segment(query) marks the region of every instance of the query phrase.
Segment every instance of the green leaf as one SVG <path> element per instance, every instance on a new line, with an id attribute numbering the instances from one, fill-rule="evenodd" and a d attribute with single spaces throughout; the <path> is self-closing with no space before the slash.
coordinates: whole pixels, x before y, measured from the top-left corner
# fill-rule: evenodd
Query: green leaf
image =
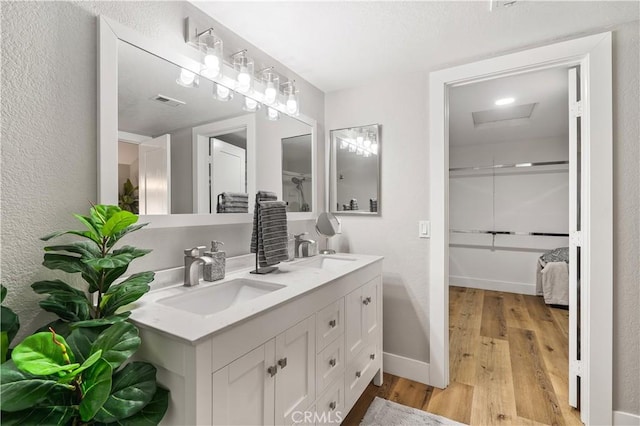
<path id="1" fill-rule="evenodd" d="M 32 289 L 38 294 L 52 294 L 69 295 L 82 297 L 86 299 L 86 295 L 83 291 L 76 289 L 72 287 L 68 284 L 60 280 L 47 280 L 35 282 L 31 285 Z"/>
<path id="2" fill-rule="evenodd" d="M 6 426 L 41 425 L 68 425 L 76 412 L 74 408 L 70 406 L 49 406 L 47 407 L 31 407 L 27 409 L 15 412 L 2 412 L 2 425 Z"/>
<path id="3" fill-rule="evenodd" d="M 50 332 L 40 332 L 27 337 L 18 345 L 14 349 L 12 353 L 12 358 L 18 368 L 23 371 L 35 375 L 43 376 L 73 370 L 80 365 L 74 363 L 74 355 L 65 340 L 62 336 L 56 336 L 57 341 L 65 347 L 68 359 L 64 357 L 63 349 L 53 341 L 53 334 Z"/>
<path id="4" fill-rule="evenodd" d="M 87 328 L 102 327 L 106 325 L 110 325 L 125 321 L 129 317 L 132 312 L 124 312 L 117 315 L 92 320 L 82 321 L 76 322 L 71 324 L 71 328 L 75 329 L 78 328 Z"/>
<path id="5" fill-rule="evenodd" d="M 101 225 L 95 223 L 91 217 L 84 216 L 82 215 L 74 214 L 74 217 L 84 224 L 88 231 L 90 233 L 94 236 L 96 240 L 101 240 L 102 235 L 101 230 Z"/>
<path id="6" fill-rule="evenodd" d="M 84 257 L 88 258 L 97 257 L 101 256 L 101 251 L 99 247 L 93 242 L 87 241 L 77 241 L 72 243 L 63 245 L 57 245 L 44 247 L 44 251 L 65 251 L 71 253 L 78 254 Z"/>
<path id="7" fill-rule="evenodd" d="M 121 211 L 122 211 L 118 206 L 108 205 L 94 205 L 90 210 L 90 215 L 96 225 L 102 228 L 113 215 Z"/>
<path id="8" fill-rule="evenodd" d="M 138 336 L 138 330 L 133 324 L 126 322 L 118 322 L 107 329 L 100 334 L 92 346 L 92 352 L 102 349 L 103 353 L 102 358 L 108 361 L 114 369 L 118 367 L 132 355 L 133 355 L 140 345 L 141 340 Z"/>
<path id="9" fill-rule="evenodd" d="M 91 354 L 91 348 L 93 343 L 100 333 L 93 328 L 75 328 L 66 339 L 78 362 L 84 362 Z"/>
<path id="10" fill-rule="evenodd" d="M 104 236 L 111 237 L 125 229 L 127 227 L 137 222 L 139 217 L 127 211 L 121 211 L 112 215 L 105 224 L 102 230 Z"/>
<path id="11" fill-rule="evenodd" d="M 77 321 L 84 321 L 91 318 L 91 308 L 88 301 L 84 296 L 81 297 L 63 296 L 52 295 L 38 303 L 43 310 L 57 314 L 61 319 L 74 322 Z"/>
<path id="12" fill-rule="evenodd" d="M 142 362 L 134 362 L 127 365 L 113 376 L 113 380 L 111 394 L 95 417 L 97 421 L 109 423 L 129 417 L 137 413 L 145 407 L 151 400 L 156 391 L 156 368 L 150 364 Z"/>
<path id="13" fill-rule="evenodd" d="M 8 343 L 10 343 L 13 339 L 17 333 L 20 327 L 19 317 L 11 309 L 4 306 L 0 306 L 0 330 L 7 333 Z"/>
<path id="14" fill-rule="evenodd" d="M 104 276 L 103 274 L 103 279 L 102 292 L 105 293 L 108 291 L 112 283 L 124 274 L 128 270 L 128 265 L 121 267 L 107 270 L 103 270 Z"/>
<path id="15" fill-rule="evenodd" d="M 55 232 L 40 238 L 43 241 L 48 241 L 59 236 L 68 234 L 75 235 L 85 238 L 89 239 L 97 244 L 101 244 L 101 241 L 97 239 L 93 234 L 88 231 L 77 231 L 74 230 L 70 231 L 61 231 Z"/>
<path id="16" fill-rule="evenodd" d="M 57 381 L 60 383 L 68 383 L 72 381 L 77 375 L 91 367 L 93 365 L 101 358 L 102 352 L 101 350 L 96 351 L 98 352 L 93 353 L 90 357 L 86 359 L 80 367 L 70 372 Z"/>
<path id="17" fill-rule="evenodd" d="M 99 278 L 96 271 L 82 261 L 80 257 L 54 253 L 45 253 L 44 258 L 43 265 L 49 269 L 56 270 L 61 270 L 68 273 L 82 273 L 84 279 L 89 282 L 90 285 L 98 282 Z"/>
<path id="18" fill-rule="evenodd" d="M 100 306 L 101 312 L 105 315 L 111 315 L 115 313 L 117 309 L 137 300 L 147 292 L 150 288 L 148 284 L 154 280 L 154 272 L 143 272 L 132 275 L 121 283 L 111 287 L 103 297 Z"/>
<path id="19" fill-rule="evenodd" d="M 133 232 L 134 232 L 148 225 L 148 223 L 141 223 L 143 224 L 138 224 L 130 226 L 126 228 L 118 233 L 114 234 L 113 238 L 109 241 L 108 246 L 109 248 L 113 246 L 116 242 L 127 234 Z"/>
<path id="20" fill-rule="evenodd" d="M 149 253 L 152 250 L 144 249 L 140 249 L 130 246 L 125 246 L 112 252 L 113 253 L 101 258 L 95 258 L 83 260 L 82 261 L 94 268 L 106 268 L 111 269 L 126 266 L 136 258 L 143 256 Z"/>
<path id="21" fill-rule="evenodd" d="M 4 285 L 0 285 L 0 303 L 2 303 L 3 302 L 5 298 L 7 293 L 7 289 Z"/>
<path id="22" fill-rule="evenodd" d="M 7 358 L 7 354 L 9 349 L 9 341 L 7 332 L 4 331 L 0 331 L 0 363 L 2 363 L 6 362 Z"/>
<path id="23" fill-rule="evenodd" d="M 115 422 L 114 425 L 129 426 L 157 426 L 165 415 L 168 407 L 169 399 L 169 391 L 165 389 L 158 387 L 151 401 L 138 413 L 130 417 Z"/>
<path id="24" fill-rule="evenodd" d="M 105 360 L 101 358 L 83 374 L 82 384 L 81 385 L 83 397 L 79 405 L 79 410 L 81 419 L 86 422 L 90 421 L 100 409 L 109 396 L 112 383 L 112 366 Z"/>
<path id="25" fill-rule="evenodd" d="M 64 388 L 53 380 L 39 378 L 21 371 L 17 368 L 12 360 L 0 365 L 0 404 L 3 411 L 12 412 L 26 409 L 35 405 L 44 399 L 53 389 L 60 388 Z M 3 412 L 3 425 L 5 420 Z"/>

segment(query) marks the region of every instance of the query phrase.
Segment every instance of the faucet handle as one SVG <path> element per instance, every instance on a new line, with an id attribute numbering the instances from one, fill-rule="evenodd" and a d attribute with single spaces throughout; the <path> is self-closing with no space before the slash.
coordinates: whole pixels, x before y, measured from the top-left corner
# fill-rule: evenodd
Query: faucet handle
<path id="1" fill-rule="evenodd" d="M 199 246 L 188 249 L 184 249 L 184 255 L 187 256 L 196 257 L 201 256 L 203 251 L 208 247 L 205 246 Z"/>
<path id="2" fill-rule="evenodd" d="M 295 235 L 294 236 L 294 237 L 296 240 L 301 238 L 302 236 L 307 235 L 308 235 L 308 232 L 303 232 L 303 233 Z"/>

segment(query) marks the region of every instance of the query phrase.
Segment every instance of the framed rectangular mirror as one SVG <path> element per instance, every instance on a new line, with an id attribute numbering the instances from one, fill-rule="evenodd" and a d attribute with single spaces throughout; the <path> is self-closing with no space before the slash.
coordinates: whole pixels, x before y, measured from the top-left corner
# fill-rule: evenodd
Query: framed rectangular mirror
<path id="1" fill-rule="evenodd" d="M 302 115 L 294 117 L 281 110 L 270 116 L 251 92 L 245 95 L 234 92 L 235 83 L 233 67 L 225 63 L 223 75 L 212 79 L 199 75 L 199 62 L 192 58 L 190 50 L 197 56 L 198 51 L 187 46 L 178 53 L 108 18 L 99 17 L 99 186 L 98 203 L 118 204 L 123 208 L 139 214 L 153 227 L 191 226 L 240 223 L 251 223 L 255 193 L 259 190 L 274 191 L 283 199 L 285 194 L 280 184 L 281 165 L 271 153 L 283 148 L 281 140 L 304 134 L 309 135 L 311 168 L 304 195 L 311 201 L 316 197 L 311 177 L 315 175 L 315 149 L 317 129 L 315 121 Z M 240 208 L 220 208 L 221 193 L 246 194 L 248 201 Z M 292 210 L 289 220 L 314 218 L 315 202 L 308 202 L 310 211 Z M 247 110 L 249 100 L 258 105 L 258 111 Z M 260 100 L 258 81 L 255 97 Z"/>
<path id="2" fill-rule="evenodd" d="M 340 214 L 365 215 L 380 215 L 380 124 L 372 125 L 333 130 L 330 133 L 330 171 L 329 194 L 330 212 Z"/>

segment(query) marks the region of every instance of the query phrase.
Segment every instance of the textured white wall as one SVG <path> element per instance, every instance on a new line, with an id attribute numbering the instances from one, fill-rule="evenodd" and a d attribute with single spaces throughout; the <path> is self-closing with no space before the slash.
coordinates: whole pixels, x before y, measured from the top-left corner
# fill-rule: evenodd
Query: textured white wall
<path id="1" fill-rule="evenodd" d="M 428 312 L 427 305 L 428 283 L 428 240 L 417 239 L 417 220 L 428 218 L 429 205 L 428 138 L 428 72 L 457 64 L 440 64 L 435 56 L 431 66 L 422 72 L 393 77 L 362 87 L 327 93 L 325 100 L 325 120 L 327 132 L 334 129 L 376 122 L 382 124 L 382 187 L 381 200 L 382 216 L 378 218 L 341 217 L 344 232 L 339 243 L 342 248 L 350 248 L 353 252 L 373 253 L 385 256 L 384 269 L 384 351 L 428 362 Z M 613 30 L 614 176 L 614 409 L 640 415 L 640 308 L 640 219 L 640 187 L 639 100 L 640 52 L 638 21 L 612 28 L 594 29 L 591 33 Z M 580 35 L 560 35 L 557 28 L 548 28 L 549 39 L 569 39 Z M 505 48 L 497 45 L 491 48 L 495 55 Z M 461 63 L 481 59 L 475 57 Z M 442 46 L 447 50 L 455 46 Z"/>
<path id="2" fill-rule="evenodd" d="M 39 279 L 51 278 L 54 274 L 41 266 L 44 243 L 38 238 L 55 230 L 72 229 L 80 226 L 72 217 L 72 213 L 88 211 L 90 201 L 95 202 L 97 191 L 97 128 L 97 66 L 96 16 L 103 14 L 149 37 L 158 39 L 175 49 L 186 49 L 183 39 L 183 20 L 187 15 L 216 28 L 225 41 L 227 52 L 239 46 L 247 47 L 257 62 L 276 66 L 281 73 L 295 78 L 302 94 L 301 111 L 320 122 L 319 140 L 323 140 L 324 94 L 320 91 L 186 2 L 1 2 L 2 58 L 2 236 L 1 282 L 10 289 L 6 302 L 20 315 L 23 332 L 31 332 L 50 318 L 36 306 L 39 298 L 28 286 Z M 181 265 L 183 248 L 205 244 L 212 239 L 225 241 L 225 249 L 230 256 L 249 252 L 250 225 L 142 230 L 128 243 L 155 249 L 151 254 L 133 263 L 132 272 Z M 312 231 L 314 222 L 290 222 L 290 232 Z"/>

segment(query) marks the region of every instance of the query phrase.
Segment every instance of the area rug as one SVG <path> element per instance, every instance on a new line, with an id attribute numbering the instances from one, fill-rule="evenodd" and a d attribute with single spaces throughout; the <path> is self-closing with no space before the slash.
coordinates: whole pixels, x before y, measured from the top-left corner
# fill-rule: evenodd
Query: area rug
<path id="1" fill-rule="evenodd" d="M 377 397 L 376 396 L 367 411 L 361 423 L 362 426 L 406 426 L 427 425 L 431 426 L 446 425 L 464 425 L 461 423 L 417 409 L 399 404 Z"/>

